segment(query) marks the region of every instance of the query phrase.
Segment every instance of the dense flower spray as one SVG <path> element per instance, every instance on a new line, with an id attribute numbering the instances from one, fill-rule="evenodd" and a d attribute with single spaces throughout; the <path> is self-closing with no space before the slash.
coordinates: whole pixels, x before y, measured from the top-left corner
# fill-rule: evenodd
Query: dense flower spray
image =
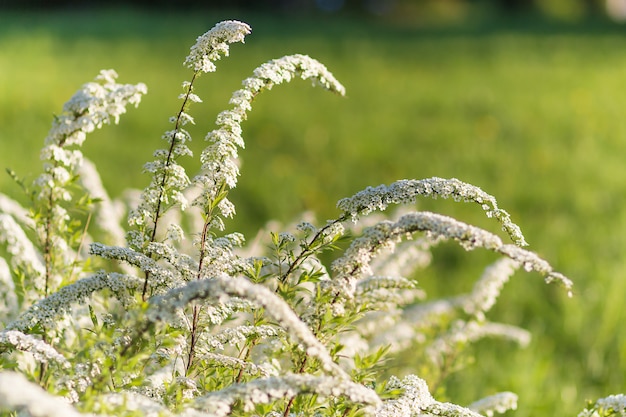
<path id="1" fill-rule="evenodd" d="M 118 84 L 113 70 L 102 71 L 95 81 L 80 88 L 56 118 L 42 150 L 43 172 L 28 190 L 33 197 L 31 211 L 0 194 L 0 323 L 0 410 L 35 416 L 84 416 L 91 415 L 204 417 L 265 415 L 272 416 L 489 416 L 517 408 L 517 396 L 506 392 L 483 398 L 466 407 L 436 400 L 429 389 L 446 378 L 446 366 L 466 345 L 485 337 L 499 337 L 527 345 L 530 334 L 522 329 L 487 319 L 504 285 L 519 268 L 536 271 L 570 291 L 572 282 L 535 254 L 521 247 L 527 245 L 520 229 L 490 194 L 456 179 L 401 180 L 387 186 L 370 187 L 338 202 L 339 215 L 319 226 L 309 217 L 281 231 L 261 231 L 258 240 L 248 245 L 242 233 L 225 233 L 225 219 L 235 217 L 235 207 L 228 197 L 239 178 L 239 150 L 244 147 L 243 126 L 257 94 L 299 78 L 342 96 L 346 91 L 324 65 L 309 56 L 297 54 L 271 60 L 257 67 L 230 99 L 229 109 L 217 114 L 216 127 L 205 136 L 208 144 L 199 157 L 202 171 L 190 177 L 183 166 L 184 157 L 192 157 L 188 125 L 195 122 L 189 107 L 203 100 L 193 91 L 200 75 L 216 71 L 217 60 L 229 55 L 231 44 L 242 42 L 252 31 L 246 23 L 225 20 L 198 38 L 182 64 L 193 73 L 179 97 L 182 102 L 163 137 L 165 148 L 154 151 L 154 160 L 143 166 L 149 182 L 129 208 L 108 195 L 95 168 L 77 149 L 90 131 L 118 121 L 128 105 L 137 105 L 147 88 L 142 84 Z M 503 256 L 485 270 L 470 293 L 430 302 L 418 284 L 419 272 L 432 260 L 431 247 L 452 240 L 468 250 L 482 248 Z M 488 216 L 497 220 L 514 244 L 505 244 L 498 235 L 439 214 L 414 210 L 419 196 L 477 203 Z M 419 376 L 383 377 L 386 360 L 409 351 L 420 361 Z M 601 400 L 583 416 L 622 406 L 618 397 Z M 394 220 L 374 215 L 394 204 L 406 207 Z M 87 219 L 77 223 L 69 213 L 78 207 Z M 330 263 L 322 252 L 343 249 Z M 127 210 L 127 226 L 121 219 Z"/>

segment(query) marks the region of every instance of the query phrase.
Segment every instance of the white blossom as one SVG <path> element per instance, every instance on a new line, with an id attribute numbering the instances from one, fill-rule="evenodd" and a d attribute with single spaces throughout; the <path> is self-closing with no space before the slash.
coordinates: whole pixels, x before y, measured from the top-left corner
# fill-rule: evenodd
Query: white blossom
<path id="1" fill-rule="evenodd" d="M 230 110 L 223 111 L 217 117 L 216 123 L 219 127 L 207 134 L 206 140 L 212 142 L 201 154 L 202 167 L 204 174 L 197 176 L 194 181 L 203 191 L 192 203 L 206 211 L 212 204 L 222 198 L 226 188 L 232 189 L 236 186 L 239 173 L 237 148 L 244 148 L 244 142 L 241 136 L 242 131 L 241 122 L 247 118 L 247 112 L 251 110 L 251 103 L 255 96 L 264 90 L 270 89 L 275 85 L 290 81 L 295 77 L 312 80 L 315 85 L 319 85 L 328 90 L 344 95 L 346 90 L 327 69 L 324 65 L 306 55 L 291 55 L 267 62 L 254 70 L 253 77 L 244 80 L 242 89 L 234 92 L 229 103 L 235 106 Z M 223 216 L 227 217 L 234 212 L 234 206 L 230 205 L 224 207 L 219 207 Z"/>
<path id="2" fill-rule="evenodd" d="M 123 245 L 125 242 L 125 232 L 121 225 L 122 219 L 122 214 L 117 206 L 111 200 L 103 185 L 99 174 L 94 163 L 87 159 L 84 159 L 77 172 L 80 177 L 80 180 L 83 186 L 93 198 L 99 199 L 95 206 L 95 210 L 94 223 L 105 233 L 109 243 L 113 245 Z"/>
<path id="3" fill-rule="evenodd" d="M 174 414 L 169 411 L 166 407 L 159 402 L 137 392 L 130 391 L 115 393 L 110 393 L 100 396 L 101 403 L 106 404 L 107 408 L 104 410 L 100 410 L 99 402 L 95 402 L 94 411 L 108 411 L 111 407 L 116 408 L 125 412 L 133 411 L 139 413 L 144 417 L 174 417 Z"/>
<path id="4" fill-rule="evenodd" d="M 218 23 L 210 30 L 204 34 L 198 37 L 196 43 L 191 47 L 189 55 L 185 59 L 184 65 L 192 69 L 197 72 L 202 72 L 206 73 L 215 71 L 215 64 L 212 62 L 220 59 L 221 55 L 229 56 L 229 43 L 244 42 L 245 36 L 252 32 L 247 24 L 237 21 L 230 20 Z"/>
<path id="5" fill-rule="evenodd" d="M 235 346 L 245 341 L 250 338 L 261 339 L 270 338 L 274 338 L 284 333 L 284 332 L 271 325 L 263 325 L 251 326 L 244 325 L 230 328 L 224 328 L 216 334 L 207 337 L 205 343 L 207 347 L 212 350 L 223 350 L 225 345 Z"/>
<path id="6" fill-rule="evenodd" d="M 429 249 L 438 242 L 426 237 L 400 243 L 394 246 L 394 250 L 382 251 L 371 263 L 371 269 L 376 275 L 393 276 L 401 276 L 405 277 L 412 276 L 416 270 L 424 268 L 430 264 L 432 259 L 432 255 Z"/>
<path id="7" fill-rule="evenodd" d="M 431 361 L 438 365 L 442 365 L 444 358 L 449 355 L 458 350 L 460 346 L 474 342 L 487 337 L 495 337 L 507 339 L 515 342 L 524 347 L 528 345 L 531 337 L 529 332 L 518 327 L 504 324 L 472 321 L 466 322 L 458 320 L 453 325 L 451 330 L 433 341 L 427 349 L 427 353 Z"/>
<path id="8" fill-rule="evenodd" d="M 414 375 L 408 375 L 401 381 L 395 377 L 390 378 L 386 388 L 391 389 L 401 389 L 405 392 L 398 398 L 385 401 L 378 408 L 375 413 L 375 417 L 402 417 L 425 416 L 470 417 L 483 417 L 470 409 L 449 403 L 442 403 L 435 400 L 430 393 L 426 382 Z"/>
<path id="9" fill-rule="evenodd" d="M 10 262 L 11 266 L 24 272 L 36 289 L 44 289 L 44 282 L 45 268 L 42 256 L 13 217 L 7 214 L 0 213 L 0 244 L 6 245 L 7 251 L 11 256 Z"/>
<path id="10" fill-rule="evenodd" d="M 120 115 L 125 113 L 127 104 L 138 105 L 142 97 L 147 91 L 145 84 L 140 83 L 135 85 L 127 84 L 116 84 L 117 74 L 112 70 L 102 70 L 94 82 L 87 83 L 64 105 L 62 114 L 55 117 L 53 126 L 45 140 L 46 144 L 54 144 L 59 146 L 74 145 L 81 145 L 85 138 L 85 134 L 111 122 L 118 123 Z M 68 162 L 61 159 L 53 159 L 59 162 Z"/>
<path id="11" fill-rule="evenodd" d="M 247 300 L 235 297 L 232 297 L 225 301 L 204 306 L 204 311 L 208 321 L 214 325 L 220 325 L 229 318 L 238 312 L 244 312 L 251 311 L 253 307 L 253 304 Z"/>
<path id="12" fill-rule="evenodd" d="M 475 315 L 481 318 L 485 312 L 489 311 L 495 303 L 503 286 L 518 268 L 520 264 L 519 262 L 509 258 L 503 258 L 486 268 L 482 276 L 476 283 L 471 293 L 466 296 L 462 297 L 457 301 L 462 307 L 467 314 Z"/>
<path id="13" fill-rule="evenodd" d="M 63 368 L 69 368 L 70 364 L 69 361 L 49 344 L 42 340 L 32 335 L 23 333 L 17 330 L 6 330 L 0 331 L 0 345 L 9 345 L 18 350 L 31 353 L 37 361 L 44 362 L 53 362 L 57 363 Z"/>
<path id="14" fill-rule="evenodd" d="M 265 309 L 266 313 L 281 327 L 294 338 L 305 346 L 307 354 L 316 358 L 320 361 L 322 367 L 325 371 L 337 376 L 348 378 L 344 371 L 333 361 L 323 344 L 316 338 L 308 327 L 300 319 L 284 300 L 265 287 L 252 283 L 245 279 L 233 277 L 216 277 L 191 282 L 180 288 L 172 289 L 162 296 L 154 297 L 151 302 L 152 306 L 151 316 L 153 320 L 167 320 L 173 318 L 176 311 L 188 305 L 193 301 L 206 299 L 220 301 L 229 297 L 237 297 L 246 299 Z"/>
<path id="15" fill-rule="evenodd" d="M 352 298 L 354 291 L 355 280 L 361 276 L 372 273 L 370 265 L 372 258 L 383 249 L 393 249 L 396 243 L 405 237 L 410 236 L 416 232 L 426 232 L 428 236 L 438 238 L 453 239 L 468 251 L 477 248 L 484 248 L 507 256 L 523 265 L 528 270 L 534 270 L 546 276 L 546 282 L 558 281 L 571 293 L 572 282 L 561 274 L 554 272 L 551 266 L 545 261 L 533 253 L 513 245 L 505 245 L 498 236 L 479 228 L 465 224 L 449 217 L 429 212 L 414 212 L 402 216 L 397 222 L 385 221 L 366 229 L 361 237 L 354 240 L 342 257 L 333 262 L 332 267 L 336 275 L 333 280 L 336 290 L 345 297 Z"/>
<path id="16" fill-rule="evenodd" d="M 487 216 L 496 218 L 502 225 L 504 231 L 508 233 L 512 240 L 521 247 L 527 245 L 519 227 L 510 220 L 510 215 L 505 211 L 499 208 L 496 199 L 479 188 L 455 179 L 445 179 L 435 177 L 421 180 L 400 180 L 388 186 L 382 185 L 375 187 L 368 187 L 351 197 L 340 200 L 337 205 L 339 209 L 350 215 L 355 219 L 376 210 L 384 211 L 390 204 L 413 204 L 418 196 L 424 196 L 434 198 L 452 198 L 456 201 L 473 202 L 481 205 Z"/>
<path id="17" fill-rule="evenodd" d="M 314 394 L 320 398 L 337 397 L 345 397 L 351 402 L 372 407 L 378 406 L 381 402 L 377 394 L 372 390 L 361 385 L 342 378 L 310 375 L 304 374 L 290 374 L 280 376 L 257 379 L 244 384 L 234 384 L 222 390 L 209 393 L 201 397 L 196 398 L 194 408 L 199 408 L 211 412 L 216 416 L 229 416 L 233 404 L 237 401 L 241 402 L 245 411 L 253 411 L 256 404 L 266 404 L 280 399 L 287 398 L 302 394 Z"/>
<path id="18" fill-rule="evenodd" d="M 402 381 L 392 375 L 387 384 L 387 389 L 400 389 L 404 391 L 400 397 L 385 401 L 376 409 L 375 417 L 409 417 L 421 415 L 423 410 L 435 402 L 431 394 L 425 381 L 414 375 L 408 375 Z"/>
<path id="19" fill-rule="evenodd" d="M 18 299 L 15 290 L 15 285 L 13 281 L 11 271 L 5 259 L 0 257 L 0 322 L 6 323 L 7 319 L 13 318 L 18 311 Z"/>
<path id="20" fill-rule="evenodd" d="M 109 246 L 97 242 L 90 245 L 90 253 L 106 259 L 112 259 L 125 262 L 138 268 L 142 271 L 149 273 L 153 279 L 153 284 L 157 286 L 170 285 L 182 281 L 181 272 L 173 268 L 169 268 L 156 262 L 154 259 L 132 249 L 115 246 Z"/>
<path id="21" fill-rule="evenodd" d="M 423 292 L 415 288 L 415 283 L 403 277 L 397 276 L 382 276 L 374 275 L 358 281 L 355 290 L 355 295 L 359 303 L 365 304 L 370 306 L 370 308 L 381 309 L 390 308 L 409 304 L 420 298 L 423 298 Z"/>
<path id="22" fill-rule="evenodd" d="M 32 417 L 78 417 L 85 416 L 77 411 L 62 398 L 53 396 L 45 391 L 38 385 L 27 380 L 23 375 L 12 372 L 0 372 L 0 409 L 23 412 Z"/>
<path id="23" fill-rule="evenodd" d="M 241 359 L 226 355 L 213 352 L 207 352 L 199 355 L 199 359 L 209 362 L 214 366 L 218 366 L 241 370 L 250 375 L 264 377 L 270 376 L 270 372 L 264 367 Z"/>
<path id="24" fill-rule="evenodd" d="M 82 278 L 73 283 L 63 287 L 56 292 L 40 300 L 6 326 L 6 330 L 13 330 L 26 331 L 39 324 L 45 327 L 53 327 L 58 316 L 64 313 L 69 312 L 73 305 L 82 302 L 87 299 L 95 292 L 108 288 L 122 300 L 128 302 L 125 295 L 130 288 L 134 290 L 141 287 L 143 281 L 135 277 L 117 273 L 98 272 L 88 277 Z"/>
<path id="25" fill-rule="evenodd" d="M 597 400 L 592 406 L 587 408 L 577 415 L 579 417 L 591 417 L 610 416 L 614 415 L 623 417 L 626 416 L 626 395 L 622 394 L 615 395 L 611 395 Z"/>
<path id="26" fill-rule="evenodd" d="M 510 410 L 516 410 L 517 406 L 518 396 L 511 392 L 502 392 L 489 396 L 470 404 L 467 408 L 488 417 L 493 417 L 494 413 L 502 414 Z"/>
<path id="27" fill-rule="evenodd" d="M 3 194 L 0 193 L 0 212 L 5 214 L 10 215 L 20 224 L 24 225 L 30 228 L 34 227 L 33 219 L 29 216 L 29 212 L 16 201 Z"/>

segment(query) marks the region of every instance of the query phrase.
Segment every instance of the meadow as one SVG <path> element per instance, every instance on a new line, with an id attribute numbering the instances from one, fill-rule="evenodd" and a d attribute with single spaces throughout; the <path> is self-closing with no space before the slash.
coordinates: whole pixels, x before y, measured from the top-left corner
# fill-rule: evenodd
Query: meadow
<path id="1" fill-rule="evenodd" d="M 562 25 L 470 25 L 445 29 L 396 27 L 365 20 L 247 15 L 164 15 L 129 12 L 1 15 L 0 24 L 0 165 L 32 178 L 40 171 L 38 152 L 54 115 L 80 84 L 92 79 L 102 68 L 115 68 L 122 82 L 146 82 L 149 91 L 139 108 L 130 110 L 121 124 L 92 134 L 83 153 L 97 163 L 110 194 L 117 197 L 128 187 L 142 188 L 147 180 L 140 168 L 160 142 L 186 74 L 181 64 L 193 40 L 224 17 L 248 22 L 254 30 L 244 46 L 236 45 L 218 69 L 219 79 L 204 75 L 198 87 L 205 102 L 197 107 L 191 147 L 197 154 L 204 146 L 201 139 L 213 126 L 215 113 L 228 107 L 228 97 L 259 63 L 287 54 L 306 53 L 323 62 L 347 88 L 346 98 L 333 97 L 298 81 L 259 97 L 244 128 L 247 147 L 242 153 L 242 178 L 232 195 L 247 235 L 269 220 L 288 222 L 304 211 L 314 211 L 321 220 L 337 216 L 336 201 L 370 185 L 389 183 L 401 178 L 455 177 L 478 186 L 495 197 L 522 228 L 531 248 L 575 281 L 574 297 L 569 300 L 559 288 L 544 285 L 536 276 L 519 273 L 506 288 L 491 316 L 530 329 L 534 339 L 525 350 L 500 341 L 482 341 L 475 347 L 476 364 L 449 378 L 445 396 L 461 404 L 503 389 L 519 393 L 520 407 L 513 415 L 574 415 L 591 399 L 626 391 L 625 276 L 626 204 L 626 127 L 623 114 L 626 104 L 626 38 L 621 28 L 596 24 Z M 492 256 L 481 253 L 466 253 L 450 244 L 437 249 L 433 266 L 418 280 L 433 297 L 466 291 Z M 426 199 L 418 205 L 499 232 L 477 208 Z M 0 177 L 0 190 L 19 199 L 21 191 L 6 174 Z"/>

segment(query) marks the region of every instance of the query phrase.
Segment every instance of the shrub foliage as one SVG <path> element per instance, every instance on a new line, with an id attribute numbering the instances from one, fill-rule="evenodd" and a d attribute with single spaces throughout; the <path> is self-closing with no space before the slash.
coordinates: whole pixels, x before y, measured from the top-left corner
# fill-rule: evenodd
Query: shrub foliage
<path id="1" fill-rule="evenodd" d="M 345 89 L 321 63 L 305 55 L 290 55 L 264 63 L 233 93 L 228 109 L 217 115 L 215 128 L 206 135 L 207 146 L 200 155 L 202 170 L 190 178 L 181 162 L 192 154 L 187 145 L 192 135 L 184 128 L 195 121 L 189 109 L 202 100 L 193 90 L 201 75 L 215 71 L 218 59 L 229 54 L 229 44 L 243 41 L 251 28 L 240 21 L 223 21 L 197 39 L 184 63 L 193 75 L 183 83 L 179 109 L 171 118 L 172 128 L 163 134 L 164 145 L 144 167 L 151 180 L 143 191 L 129 192 L 123 200 L 110 200 L 94 166 L 79 150 L 88 133 L 117 121 L 129 105 L 137 105 L 148 89 L 142 84 L 119 84 L 114 70 L 105 70 L 75 94 L 54 119 L 42 151 L 43 172 L 31 183 L 12 175 L 31 201 L 28 209 L 0 194 L 0 279 L 2 303 L 0 307 L 0 406 L 7 415 L 58 416 L 99 415 L 134 416 L 216 416 L 237 415 L 412 416 L 422 415 L 477 416 L 504 412 L 517 407 L 516 394 L 504 392 L 464 406 L 438 401 L 430 394 L 449 374 L 463 367 L 463 347 L 481 338 L 497 336 L 526 345 L 530 335 L 523 329 L 487 320 L 485 313 L 493 306 L 503 285 L 520 268 L 541 273 L 547 282 L 557 282 L 570 292 L 571 282 L 534 253 L 524 249 L 526 243 L 520 229 L 490 194 L 456 179 L 405 180 L 366 189 L 339 201 L 337 218 L 320 223 L 308 215 L 290 225 L 269 227 L 249 242 L 239 232 L 227 230 L 225 220 L 235 216 L 235 207 L 227 198 L 239 179 L 238 153 L 244 146 L 242 127 L 257 94 L 298 77 L 341 96 Z M 487 268 L 468 294 L 428 302 L 417 284 L 418 271 L 430 263 L 431 247 L 452 240 L 468 250 L 481 249 L 497 253 L 502 257 Z M 475 204 L 501 226 L 511 244 L 495 234 L 436 213 L 413 210 L 417 199 L 439 197 Z M 386 360 L 408 354 L 420 367 L 398 377 L 386 375 Z M 625 403 L 616 395 L 590 405 L 581 415 L 609 415 Z"/>

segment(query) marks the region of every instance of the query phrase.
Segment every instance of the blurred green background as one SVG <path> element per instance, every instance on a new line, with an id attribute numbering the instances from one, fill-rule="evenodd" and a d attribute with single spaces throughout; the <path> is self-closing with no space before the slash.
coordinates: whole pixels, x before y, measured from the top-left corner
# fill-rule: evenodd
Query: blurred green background
<path id="1" fill-rule="evenodd" d="M 195 91 L 205 102 L 190 109 L 198 124 L 191 129 L 196 156 L 204 148 L 203 136 L 214 127 L 215 114 L 228 107 L 229 94 L 261 63 L 286 54 L 306 53 L 322 61 L 345 84 L 348 96 L 342 99 L 298 81 L 259 96 L 243 131 L 246 140 L 240 184 L 231 194 L 239 213 L 230 229 L 244 231 L 249 237 L 270 218 L 288 222 L 307 209 L 316 212 L 320 221 L 337 216 L 336 201 L 366 187 L 405 178 L 456 177 L 492 193 L 523 229 L 531 248 L 576 282 L 574 298 L 568 299 L 560 288 L 545 285 L 537 274 L 517 273 L 489 318 L 523 326 L 533 332 L 533 344 L 524 350 L 500 341 L 482 341 L 475 349 L 477 364 L 450 378 L 448 399 L 463 404 L 505 389 L 521 395 L 517 416 L 576 415 L 588 400 L 626 391 L 625 273 L 626 204 L 626 27 L 606 19 L 596 2 L 553 1 L 516 15 L 483 2 L 437 1 L 411 12 L 377 16 L 357 12 L 290 14 L 284 11 L 270 14 L 255 11 L 149 12 L 130 9 L 65 11 L 1 11 L 0 16 L 0 164 L 32 179 L 40 172 L 38 153 L 53 116 L 80 85 L 92 79 L 102 68 L 115 68 L 122 82 L 146 82 L 150 91 L 138 109 L 131 109 L 119 124 L 90 135 L 83 152 L 99 166 L 103 180 L 114 197 L 129 187 L 142 188 L 148 180 L 140 168 L 163 143 L 160 137 L 179 105 L 180 84 L 191 75 L 181 64 L 195 38 L 226 17 L 247 21 L 254 30 L 244 45 L 233 45 L 231 57 L 219 63 L 217 73 L 201 77 Z M 493 256 L 482 253 L 466 253 L 450 244 L 437 250 L 433 267 L 418 279 L 433 297 L 467 291 Z M 481 208 L 439 200 L 419 202 L 419 208 L 445 213 L 499 233 L 495 223 L 484 218 Z M 7 175 L 0 175 L 0 191 L 23 201 L 20 191 Z M 190 175 L 199 168 L 196 159 L 187 159 Z"/>

